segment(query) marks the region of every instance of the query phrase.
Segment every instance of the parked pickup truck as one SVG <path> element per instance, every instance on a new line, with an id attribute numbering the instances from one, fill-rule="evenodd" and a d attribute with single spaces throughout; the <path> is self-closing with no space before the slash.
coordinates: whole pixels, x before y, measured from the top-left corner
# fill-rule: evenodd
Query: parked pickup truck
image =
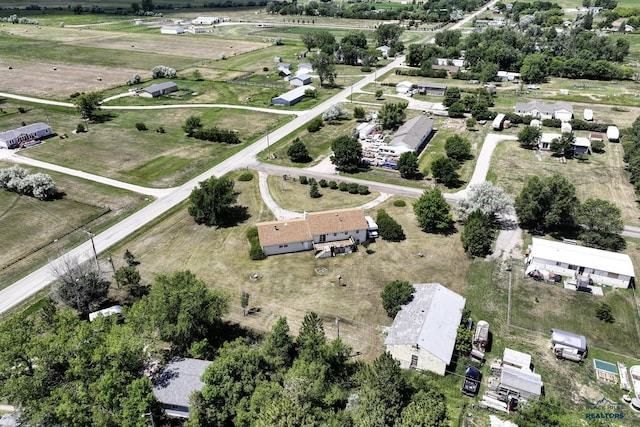
<path id="1" fill-rule="evenodd" d="M 472 366 L 467 366 L 465 372 L 465 378 L 461 389 L 462 393 L 466 395 L 471 397 L 475 397 L 478 393 L 482 376 L 481 372 L 476 368 Z"/>

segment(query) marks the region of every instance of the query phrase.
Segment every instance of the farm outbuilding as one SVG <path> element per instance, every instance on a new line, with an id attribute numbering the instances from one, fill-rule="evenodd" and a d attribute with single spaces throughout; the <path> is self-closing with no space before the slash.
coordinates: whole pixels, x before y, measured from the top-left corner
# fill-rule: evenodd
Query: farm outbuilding
<path id="1" fill-rule="evenodd" d="M 289 79 L 289 84 L 296 86 L 301 86 L 308 85 L 312 82 L 312 78 L 310 75 L 306 74 L 300 74 L 293 77 Z"/>
<path id="2" fill-rule="evenodd" d="M 444 96 L 445 91 L 447 87 L 447 85 L 443 83 L 429 82 L 420 82 L 416 84 L 417 89 L 420 94 L 431 96 Z"/>
<path id="3" fill-rule="evenodd" d="M 501 113 L 497 115 L 494 119 L 492 123 L 492 128 L 495 130 L 502 130 L 503 128 L 503 123 L 505 120 L 506 115 Z"/>
<path id="4" fill-rule="evenodd" d="M 413 88 L 413 83 L 409 81 L 401 81 L 403 82 L 399 82 L 396 86 L 396 92 L 398 93 L 405 94 Z"/>
<path id="5" fill-rule="evenodd" d="M 538 238 L 533 238 L 529 254 L 526 259 L 526 273 L 536 270 L 551 272 L 556 274 L 573 278 L 584 278 L 591 279 L 593 283 L 621 288 L 628 288 L 635 276 L 633 264 L 630 257 L 626 254 L 607 251 Z"/>
<path id="6" fill-rule="evenodd" d="M 34 140 L 38 140 L 52 136 L 52 129 L 48 124 L 39 122 L 28 125 L 19 127 L 9 131 L 0 132 L 0 148 L 11 149 L 19 147 L 23 143 Z"/>
<path id="7" fill-rule="evenodd" d="M 222 22 L 222 19 L 218 17 L 213 17 L 201 16 L 203 17 L 198 17 L 192 20 L 192 23 L 196 25 L 213 25 Z"/>
<path id="8" fill-rule="evenodd" d="M 183 27 L 181 26 L 162 26 L 160 30 L 161 34 L 174 34 L 172 35 L 182 34 L 185 32 Z"/>
<path id="9" fill-rule="evenodd" d="M 173 82 L 163 82 L 165 83 L 154 84 L 144 89 L 139 92 L 139 96 L 147 98 L 154 98 L 177 91 L 179 86 Z"/>
<path id="10" fill-rule="evenodd" d="M 421 115 L 409 120 L 399 128 L 394 137 L 389 145 L 395 152 L 399 154 L 410 151 L 419 154 L 428 142 L 433 132 L 435 120 Z"/>
<path id="11" fill-rule="evenodd" d="M 466 302 L 465 298 L 438 283 L 413 284 L 415 291 L 413 300 L 404 306 L 396 316 L 385 340 L 386 349 L 395 359 L 399 361 L 402 368 L 407 369 L 427 370 L 443 376 L 447 367 L 451 362 L 459 325 L 462 317 L 462 311 Z"/>
<path id="12" fill-rule="evenodd" d="M 607 138 L 609 142 L 619 142 L 620 137 L 620 133 L 618 128 L 615 126 L 608 126 L 606 133 Z"/>
<path id="13" fill-rule="evenodd" d="M 277 97 L 272 98 L 271 102 L 273 105 L 290 106 L 294 105 L 298 102 L 303 99 L 307 90 L 311 90 L 315 91 L 315 87 L 310 85 L 304 85 L 291 90 Z"/>

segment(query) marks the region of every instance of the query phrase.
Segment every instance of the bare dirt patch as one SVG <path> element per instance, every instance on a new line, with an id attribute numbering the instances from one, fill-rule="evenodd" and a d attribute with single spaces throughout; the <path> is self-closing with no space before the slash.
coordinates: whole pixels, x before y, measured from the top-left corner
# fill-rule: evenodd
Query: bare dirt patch
<path id="1" fill-rule="evenodd" d="M 2 77 L 0 81 L 0 90 L 7 92 L 14 92 L 37 97 L 59 99 L 64 99 L 76 92 L 102 91 L 114 86 L 122 85 L 131 75 L 144 73 L 149 71 L 134 68 L 116 69 L 105 67 L 52 62 L 46 62 L 38 61 L 37 65 L 32 62 L 9 60 L 0 57 L 0 70 L 2 70 Z"/>

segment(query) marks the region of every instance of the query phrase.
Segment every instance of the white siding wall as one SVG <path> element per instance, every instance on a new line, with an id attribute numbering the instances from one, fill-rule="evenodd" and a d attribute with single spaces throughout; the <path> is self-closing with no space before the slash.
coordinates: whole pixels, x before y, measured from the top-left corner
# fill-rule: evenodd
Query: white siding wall
<path id="1" fill-rule="evenodd" d="M 609 272 L 585 267 L 583 273 L 584 274 L 589 274 L 595 284 L 604 284 L 615 287 L 628 288 L 630 281 L 630 276 L 618 275 L 613 277 L 609 277 Z M 576 265 L 571 269 L 567 263 L 557 263 L 556 261 L 539 258 L 533 258 L 530 265 L 536 265 L 545 270 L 565 276 L 575 276 L 581 266 Z"/>
<path id="2" fill-rule="evenodd" d="M 446 363 L 441 360 L 422 348 L 416 350 L 415 346 L 407 345 L 387 345 L 387 350 L 392 356 L 392 357 L 400 362 L 402 368 L 407 369 L 410 367 L 412 356 L 417 355 L 419 360 L 415 369 L 429 371 L 444 376 L 446 368 Z"/>
<path id="3" fill-rule="evenodd" d="M 309 247 L 305 248 L 304 242 L 297 242 L 293 243 L 278 245 L 262 246 L 263 251 L 267 256 L 288 253 L 297 252 L 301 251 L 308 250 L 313 246 L 308 241 Z"/>
<path id="4" fill-rule="evenodd" d="M 328 242 L 340 240 L 347 240 L 351 235 L 356 242 L 357 243 L 361 243 L 366 240 L 366 235 L 367 230 L 365 229 L 363 230 L 355 230 L 343 232 L 331 233 L 326 234 L 325 242 Z M 316 243 L 320 243 L 320 235 L 314 235 L 312 240 Z"/>

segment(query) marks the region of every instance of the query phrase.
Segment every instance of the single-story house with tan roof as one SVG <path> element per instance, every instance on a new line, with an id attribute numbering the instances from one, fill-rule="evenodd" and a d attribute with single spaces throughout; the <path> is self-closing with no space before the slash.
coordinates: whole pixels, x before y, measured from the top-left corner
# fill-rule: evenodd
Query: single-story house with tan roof
<path id="1" fill-rule="evenodd" d="M 257 223 L 258 234 L 262 250 L 267 256 L 315 249 L 318 252 L 327 252 L 331 254 L 338 252 L 348 252 L 350 248 L 367 240 L 367 232 L 369 227 L 362 209 L 343 209 L 312 213 L 306 213 L 304 218 Z"/>

